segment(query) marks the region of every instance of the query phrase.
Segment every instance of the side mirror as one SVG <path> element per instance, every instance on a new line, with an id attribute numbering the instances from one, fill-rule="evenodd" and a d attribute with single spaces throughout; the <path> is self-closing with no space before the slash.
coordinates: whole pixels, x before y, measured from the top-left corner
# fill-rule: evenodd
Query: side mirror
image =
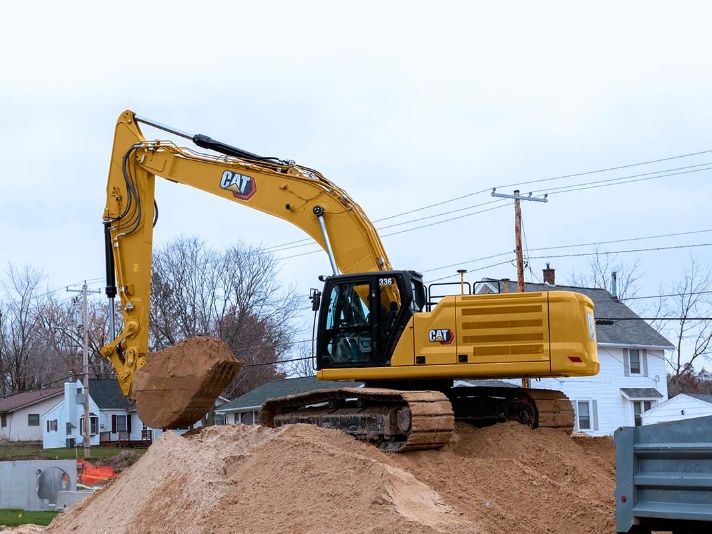
<path id="1" fill-rule="evenodd" d="M 321 292 L 317 289 L 311 288 L 309 298 L 312 303 L 312 311 L 316 312 L 319 310 L 320 306 Z"/>

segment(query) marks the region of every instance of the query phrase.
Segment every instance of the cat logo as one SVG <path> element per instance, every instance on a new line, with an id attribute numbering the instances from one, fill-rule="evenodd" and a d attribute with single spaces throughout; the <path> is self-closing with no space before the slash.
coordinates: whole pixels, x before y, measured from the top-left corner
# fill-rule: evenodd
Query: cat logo
<path id="1" fill-rule="evenodd" d="M 235 198 L 246 201 L 250 199 L 256 192 L 256 185 L 252 177 L 232 172 L 227 170 L 222 173 L 222 176 L 220 182 L 220 187 L 226 190 L 230 190 Z"/>
<path id="2" fill-rule="evenodd" d="M 453 332 L 449 329 L 433 329 L 429 331 L 429 341 L 434 343 L 438 342 L 443 345 L 447 345 L 451 344 L 454 338 Z"/>

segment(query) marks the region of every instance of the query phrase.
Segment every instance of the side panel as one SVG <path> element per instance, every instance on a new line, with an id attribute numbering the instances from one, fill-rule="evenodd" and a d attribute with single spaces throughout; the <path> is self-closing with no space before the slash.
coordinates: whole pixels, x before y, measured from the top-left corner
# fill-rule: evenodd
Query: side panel
<path id="1" fill-rule="evenodd" d="M 417 364 L 417 358 L 421 357 L 421 365 L 457 364 L 457 324 L 456 319 L 457 311 L 455 298 L 447 298 L 438 303 L 434 310 L 428 313 L 419 313 L 413 316 L 414 322 L 414 350 Z"/>
<path id="2" fill-rule="evenodd" d="M 458 303 L 457 323 L 458 327 L 458 354 L 467 355 L 467 362 L 476 364 L 526 362 L 548 362 L 550 358 L 549 349 L 549 322 L 547 293 L 515 293 L 457 297 Z"/>
<path id="3" fill-rule="evenodd" d="M 637 427 L 623 427 L 617 430 L 614 436 L 616 448 L 616 526 L 618 532 L 648 532 L 660 530 L 673 530 L 683 532 L 712 532 L 712 416 L 695 419 Z"/>

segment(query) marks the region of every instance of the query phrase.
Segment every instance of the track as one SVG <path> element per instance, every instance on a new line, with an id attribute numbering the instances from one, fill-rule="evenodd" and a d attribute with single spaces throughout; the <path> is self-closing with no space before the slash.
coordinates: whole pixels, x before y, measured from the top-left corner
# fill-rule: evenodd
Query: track
<path id="1" fill-rule="evenodd" d="M 572 403 L 564 393 L 556 390 L 528 389 L 513 387 L 458 387 L 447 390 L 447 395 L 452 403 L 456 420 L 462 420 L 476 425 L 491 424 L 512 420 L 534 428 L 557 428 L 570 433 L 574 430 L 575 414 Z"/>
<path id="2" fill-rule="evenodd" d="M 451 405 L 445 394 L 435 391 L 403 391 L 375 388 L 343 388 L 331 390 L 318 390 L 304 394 L 267 400 L 260 411 L 259 420 L 262 425 L 271 427 L 297 423 L 306 423 L 341 430 L 363 441 L 367 441 L 386 451 L 395 452 L 441 448 L 448 442 L 454 429 L 454 418 Z"/>

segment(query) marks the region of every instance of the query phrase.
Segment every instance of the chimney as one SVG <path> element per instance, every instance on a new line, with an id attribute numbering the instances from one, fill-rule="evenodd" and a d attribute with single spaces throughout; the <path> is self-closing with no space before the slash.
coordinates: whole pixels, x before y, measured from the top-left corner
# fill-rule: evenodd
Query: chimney
<path id="1" fill-rule="evenodd" d="M 611 294 L 614 296 L 612 297 L 616 299 L 618 298 L 617 291 L 617 273 L 618 272 L 614 271 L 610 274 L 612 275 L 611 284 Z"/>
<path id="2" fill-rule="evenodd" d="M 555 270 L 551 268 L 548 262 L 545 269 L 543 269 L 543 279 L 544 283 L 553 286 L 555 285 Z"/>

